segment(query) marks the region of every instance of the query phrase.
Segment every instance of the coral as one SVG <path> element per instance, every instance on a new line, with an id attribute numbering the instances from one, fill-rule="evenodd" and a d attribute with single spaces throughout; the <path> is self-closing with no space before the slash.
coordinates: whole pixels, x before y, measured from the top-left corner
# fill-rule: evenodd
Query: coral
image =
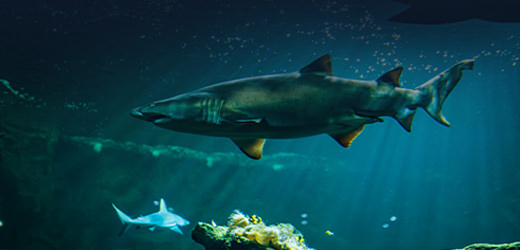
<path id="1" fill-rule="evenodd" d="M 239 249 L 266 249 L 289 250 L 305 250 L 309 249 L 304 242 L 303 235 L 299 232 L 290 224 L 281 223 L 277 225 L 266 225 L 262 222 L 261 218 L 255 215 L 250 217 L 236 210 L 228 218 L 227 227 L 222 226 L 218 226 L 214 224 L 199 223 L 192 233 L 192 238 L 197 242 L 205 246 L 207 250 L 224 249 L 224 250 Z"/>

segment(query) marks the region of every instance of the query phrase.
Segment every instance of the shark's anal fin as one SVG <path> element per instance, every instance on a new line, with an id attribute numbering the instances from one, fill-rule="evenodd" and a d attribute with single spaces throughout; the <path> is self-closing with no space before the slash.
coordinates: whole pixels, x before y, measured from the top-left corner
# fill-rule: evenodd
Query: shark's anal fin
<path id="1" fill-rule="evenodd" d="M 306 73 L 312 73 L 325 74 L 331 76 L 333 75 L 332 70 L 331 62 L 331 58 L 330 54 L 325 54 L 300 70 L 299 72 L 303 74 Z"/>
<path id="2" fill-rule="evenodd" d="M 416 113 L 416 109 L 412 109 L 406 108 L 402 110 L 397 114 L 394 117 L 406 131 L 411 132 L 411 128 L 415 113 Z"/>
<path id="3" fill-rule="evenodd" d="M 232 141 L 249 157 L 257 160 L 261 158 L 262 156 L 263 148 L 265 141 L 265 139 L 251 139 L 235 138 L 231 138 Z"/>
<path id="4" fill-rule="evenodd" d="M 353 131 L 347 134 L 334 134 L 336 135 L 331 134 L 329 135 L 333 138 L 341 145 L 344 147 L 348 148 L 356 137 L 363 131 L 365 125 L 362 125 Z"/>

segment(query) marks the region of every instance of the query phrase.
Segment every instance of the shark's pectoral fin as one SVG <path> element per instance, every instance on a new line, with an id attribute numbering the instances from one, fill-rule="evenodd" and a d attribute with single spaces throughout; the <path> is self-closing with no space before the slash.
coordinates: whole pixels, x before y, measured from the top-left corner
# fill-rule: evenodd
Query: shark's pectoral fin
<path id="1" fill-rule="evenodd" d="M 249 157 L 257 160 L 261 158 L 262 156 L 263 148 L 265 141 L 265 139 L 251 139 L 235 138 L 231 138 L 232 141 Z"/>
<path id="2" fill-rule="evenodd" d="M 362 125 L 350 133 L 344 134 L 330 134 L 331 137 L 335 139 L 338 143 L 344 147 L 348 148 L 356 137 L 362 132 L 365 126 L 366 125 Z"/>
<path id="3" fill-rule="evenodd" d="M 261 123 L 263 120 L 263 118 L 249 118 L 247 119 L 239 119 L 233 121 L 236 123 Z"/>
<path id="4" fill-rule="evenodd" d="M 263 122 L 265 118 L 257 116 L 247 113 L 248 112 L 243 112 L 239 110 L 233 110 L 232 112 L 228 112 L 225 116 L 222 117 L 222 121 L 230 124 L 237 125 L 241 126 L 248 123 L 253 124 L 258 124 Z"/>
<path id="5" fill-rule="evenodd" d="M 177 226 L 179 225 L 176 225 L 169 228 L 169 229 L 182 235 L 183 235 L 183 233 L 179 227 Z"/>

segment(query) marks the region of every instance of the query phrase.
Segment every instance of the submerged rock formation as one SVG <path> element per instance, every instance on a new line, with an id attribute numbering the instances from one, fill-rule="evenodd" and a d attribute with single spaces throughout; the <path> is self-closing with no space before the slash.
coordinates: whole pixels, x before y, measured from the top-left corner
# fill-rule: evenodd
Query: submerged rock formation
<path id="1" fill-rule="evenodd" d="M 461 249 L 453 249 L 456 250 L 519 250 L 520 248 L 520 242 L 513 242 L 515 243 L 496 244 L 480 243 L 476 243 L 465 247 Z"/>
<path id="2" fill-rule="evenodd" d="M 92 137 L 74 136 L 64 136 L 64 139 L 71 143 L 82 147 L 86 147 L 96 153 L 100 153 L 105 150 L 137 153 L 143 156 L 164 157 L 172 160 L 193 160 L 210 167 L 218 165 L 230 165 L 246 167 L 270 167 L 274 170 L 280 170 L 280 169 L 305 166 L 334 166 L 339 168 L 348 166 L 348 162 L 333 160 L 325 157 L 311 156 L 292 153 L 280 153 L 265 155 L 261 161 L 250 161 L 245 159 L 241 153 L 223 153 L 219 152 L 211 153 L 195 150 L 181 146 L 171 145 L 157 145 L 153 146 L 144 144 L 139 144 L 132 142 L 120 142 L 109 139 Z"/>
<path id="3" fill-rule="evenodd" d="M 262 222 L 261 218 L 255 215 L 251 216 L 245 215 L 236 209 L 229 217 L 227 226 L 219 226 L 212 222 L 211 224 L 200 222 L 192 232 L 192 238 L 198 243 L 204 246 L 208 250 L 265 250 L 269 249 L 286 250 L 312 250 L 312 248 L 308 248 L 304 240 L 303 235 L 290 224 L 282 223 L 275 225 L 266 225 Z"/>

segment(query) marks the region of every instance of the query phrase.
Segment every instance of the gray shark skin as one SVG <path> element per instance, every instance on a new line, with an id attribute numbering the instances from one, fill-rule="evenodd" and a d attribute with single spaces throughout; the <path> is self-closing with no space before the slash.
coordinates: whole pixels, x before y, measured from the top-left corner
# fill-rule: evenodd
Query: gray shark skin
<path id="1" fill-rule="evenodd" d="M 428 25 L 435 25 L 453 23 L 465 21 L 473 19 L 478 19 L 491 22 L 506 23 L 516 23 L 520 22 L 520 1 L 516 0 L 440 0 L 434 1 L 416 0 L 391 0 L 411 6 L 407 9 L 391 17 L 389 21 L 395 22 Z"/>
<path id="2" fill-rule="evenodd" d="M 179 227 L 189 225 L 189 221 L 176 214 L 169 212 L 166 206 L 164 199 L 160 199 L 160 208 L 158 212 L 154 213 L 144 216 L 140 216 L 134 219 L 131 218 L 119 209 L 113 204 L 112 205 L 116 211 L 120 219 L 123 224 L 123 227 L 119 235 L 120 236 L 129 229 L 129 227 L 133 225 L 138 228 L 143 227 L 147 228 L 151 231 L 153 231 L 157 228 L 166 228 L 183 235 L 183 233 Z"/>
<path id="3" fill-rule="evenodd" d="M 415 89 L 402 88 L 398 80 L 404 67 L 398 67 L 371 81 L 347 79 L 333 76 L 330 55 L 326 54 L 297 72 L 244 78 L 216 84 L 139 107 L 131 111 L 131 115 L 142 120 L 151 122 L 160 127 L 175 131 L 211 136 L 228 137 L 248 156 L 253 159 L 261 159 L 265 138 L 297 138 L 327 133 L 344 147 L 349 147 L 352 142 L 361 132 L 366 124 L 382 122 L 381 116 L 389 116 L 395 118 L 405 130 L 411 132 L 411 125 L 417 108 L 424 108 L 431 117 L 446 126 L 451 126 L 442 114 L 442 106 L 446 98 L 460 80 L 463 69 L 473 69 L 474 60 L 463 60 Z"/>

